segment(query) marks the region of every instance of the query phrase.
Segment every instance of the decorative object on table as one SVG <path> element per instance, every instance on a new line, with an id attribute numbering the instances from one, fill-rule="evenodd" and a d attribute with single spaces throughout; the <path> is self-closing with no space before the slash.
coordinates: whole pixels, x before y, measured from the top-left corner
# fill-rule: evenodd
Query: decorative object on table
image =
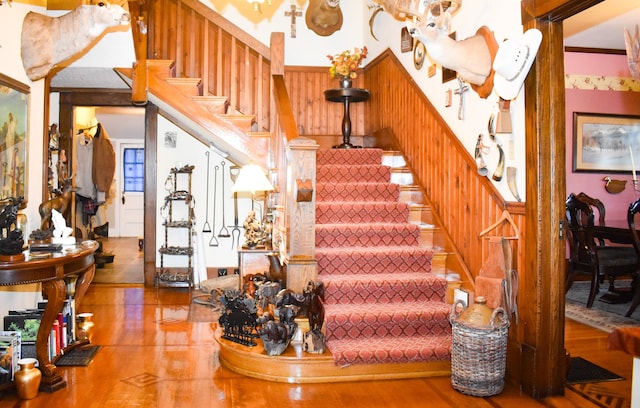
<path id="1" fill-rule="evenodd" d="M 340 88 L 351 88 L 351 81 L 357 77 L 357 70 L 363 60 L 367 57 L 368 51 L 366 46 L 361 48 L 355 47 L 353 51 L 347 50 L 335 55 L 327 55 L 327 57 L 331 63 L 329 70 L 329 74 L 333 78 L 339 77 L 340 81 Z"/>
<path id="2" fill-rule="evenodd" d="M 305 21 L 308 28 L 320 36 L 329 36 L 342 27 L 343 19 L 342 11 L 339 6 L 339 0 L 311 0 L 305 14 Z"/>
<path id="3" fill-rule="evenodd" d="M 486 306 L 486 300 L 481 297 L 477 297 L 474 304 L 460 313 L 457 312 L 456 304 L 453 305 L 450 319 L 452 326 L 451 379 L 453 388 L 464 394 L 475 396 L 490 396 L 498 394 L 503 391 L 506 366 L 506 356 L 509 321 L 503 308 L 492 309 Z"/>
<path id="4" fill-rule="evenodd" d="M 46 229 L 48 230 L 36 229 L 31 232 L 29 238 L 29 245 L 38 244 L 42 244 L 51 243 L 52 234 L 52 230 Z"/>
<path id="5" fill-rule="evenodd" d="M 602 179 L 605 181 L 605 189 L 608 193 L 612 194 L 616 194 L 620 193 L 625 190 L 627 180 L 618 180 L 612 179 L 608 176 L 607 176 Z"/>
<path id="6" fill-rule="evenodd" d="M 229 290 L 225 290 L 220 299 L 222 306 L 219 322 L 223 330 L 222 338 L 247 346 L 253 347 L 257 345 L 254 339 L 257 337 L 256 327 L 258 318 L 255 300 L 244 296 L 237 291 Z"/>
<path id="7" fill-rule="evenodd" d="M 44 230 L 51 229 L 52 226 L 51 219 L 52 210 L 57 210 L 60 214 L 65 214 L 70 206 L 71 200 L 76 190 L 72 185 L 72 177 L 63 179 L 63 184 L 62 191 L 55 190 L 54 195 L 56 196 L 40 204 L 38 209 L 41 217 L 41 222 L 40 229 Z"/>
<path id="8" fill-rule="evenodd" d="M 67 226 L 65 219 L 61 213 L 54 209 L 52 209 L 51 214 L 52 221 L 54 225 L 52 242 L 54 243 L 71 244 L 75 243 L 75 237 L 71 236 L 73 229 Z"/>
<path id="9" fill-rule="evenodd" d="M 33 12 L 27 13 L 22 24 L 21 47 L 21 56 L 26 75 L 33 81 L 43 78 L 57 65 L 68 60 L 91 47 L 93 41 L 97 38 L 107 29 L 113 26 L 128 25 L 130 21 L 130 15 L 120 5 L 101 2 L 94 5 L 81 5 L 70 12 L 58 17 L 52 17 Z"/>
<path id="10" fill-rule="evenodd" d="M 0 211 L 0 238 L 0 255 L 9 257 L 6 260 L 25 259 L 22 253 L 24 245 L 24 239 L 23 234 L 16 224 L 18 212 L 23 204 L 23 197 L 11 197 L 0 201 L 1 208 Z"/>
<path id="11" fill-rule="evenodd" d="M 24 358 L 17 361 L 20 368 L 14 375 L 14 381 L 19 399 L 28 400 L 35 398 L 38 394 L 38 391 L 42 375 L 39 369 L 34 366 L 38 361 L 34 358 Z"/>
<path id="12" fill-rule="evenodd" d="M 573 112 L 573 172 L 604 172 L 608 173 L 617 172 L 630 172 L 633 180 L 637 180 L 637 175 L 634 175 L 636 157 L 640 143 L 640 136 L 637 130 L 640 123 L 640 116 L 619 115 L 595 113 Z"/>
<path id="13" fill-rule="evenodd" d="M 250 247 L 255 247 L 271 243 L 265 241 L 270 234 L 271 224 L 267 221 L 266 194 L 262 202 L 262 216 L 258 218 L 254 209 L 254 203 L 257 192 L 264 193 L 275 190 L 260 166 L 254 164 L 250 164 L 242 167 L 236 181 L 233 186 L 232 192 L 247 192 L 251 193 L 252 203 L 252 209 L 249 213 L 243 224 L 244 228 L 245 244 Z"/>

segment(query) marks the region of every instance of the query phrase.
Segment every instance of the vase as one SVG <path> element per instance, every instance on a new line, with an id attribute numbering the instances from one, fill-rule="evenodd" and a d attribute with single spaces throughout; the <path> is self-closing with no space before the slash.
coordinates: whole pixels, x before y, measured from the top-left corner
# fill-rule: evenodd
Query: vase
<path id="1" fill-rule="evenodd" d="M 25 400 L 32 399 L 37 396 L 42 374 L 39 369 L 35 367 L 37 360 L 34 358 L 24 358 L 17 361 L 20 368 L 14 375 L 14 381 L 19 398 Z"/>
<path id="2" fill-rule="evenodd" d="M 340 84 L 340 88 L 351 88 L 352 84 L 352 79 L 349 77 L 341 77 L 339 82 Z"/>

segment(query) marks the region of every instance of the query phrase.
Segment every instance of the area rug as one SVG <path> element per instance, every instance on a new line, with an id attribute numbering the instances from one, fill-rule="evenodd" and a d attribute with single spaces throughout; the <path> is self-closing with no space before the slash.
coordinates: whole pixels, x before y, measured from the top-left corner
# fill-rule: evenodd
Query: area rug
<path id="1" fill-rule="evenodd" d="M 55 363 L 56 366 L 87 366 L 92 360 L 101 347 L 102 346 L 96 345 L 86 345 L 74 348 L 60 357 Z"/>
<path id="2" fill-rule="evenodd" d="M 566 382 L 569 384 L 587 383 L 596 382 L 623 380 L 624 378 L 589 361 L 581 357 L 572 357 L 570 364 Z"/>
<path id="3" fill-rule="evenodd" d="M 625 396 L 606 386 L 606 383 L 586 383 L 582 384 L 577 384 L 567 385 L 567 387 L 599 407 L 604 408 L 630 408 L 631 401 L 628 395 Z"/>
<path id="4" fill-rule="evenodd" d="M 629 396 L 621 394 L 616 387 L 607 384 L 613 381 L 625 380 L 626 379 L 589 361 L 581 357 L 573 357 L 571 360 L 567 377 L 567 387 L 599 407 L 606 408 L 630 408 L 630 402 Z"/>
<path id="5" fill-rule="evenodd" d="M 193 290 L 192 301 L 191 301 L 187 320 L 190 322 L 217 322 L 220 315 L 220 306 L 214 302 L 211 295 L 199 290 Z"/>
<path id="6" fill-rule="evenodd" d="M 590 282 L 574 282 L 570 290 L 566 295 L 565 312 L 565 317 L 602 330 L 607 332 L 611 332 L 619 327 L 637 326 L 640 325 L 640 307 L 636 309 L 630 318 L 624 317 L 631 303 L 615 304 L 608 303 L 598 300 L 607 293 L 607 285 L 602 285 L 591 308 L 586 308 L 586 303 L 588 296 Z"/>

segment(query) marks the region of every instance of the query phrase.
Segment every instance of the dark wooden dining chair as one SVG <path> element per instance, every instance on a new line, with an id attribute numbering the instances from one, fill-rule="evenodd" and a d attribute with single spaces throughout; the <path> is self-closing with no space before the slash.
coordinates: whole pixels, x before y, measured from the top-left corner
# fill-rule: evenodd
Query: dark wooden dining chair
<path id="1" fill-rule="evenodd" d="M 577 198 L 589 204 L 593 208 L 597 209 L 598 213 L 598 225 L 605 225 L 606 210 L 604 205 L 602 201 L 596 198 L 590 196 L 583 192 L 580 192 L 577 196 Z M 605 245 L 605 240 L 599 237 L 598 240 L 600 245 Z M 595 213 L 594 218 L 595 220 Z"/>
<path id="2" fill-rule="evenodd" d="M 594 219 L 594 212 L 591 205 L 571 193 L 566 201 L 567 238 L 569 243 L 570 255 L 565 287 L 565 291 L 569 290 L 578 274 L 589 274 L 591 283 L 589 296 L 587 302 L 587 308 L 591 307 L 599 290 L 599 286 L 605 277 L 612 278 L 623 276 L 631 276 L 636 274 L 638 261 L 636 250 L 633 246 L 601 246 L 596 244 L 593 233 Z"/>
<path id="3" fill-rule="evenodd" d="M 633 244 L 638 261 L 637 268 L 631 286 L 633 294 L 632 302 L 626 314 L 626 317 L 630 317 L 640 303 L 640 239 L 635 224 L 635 218 L 636 214 L 640 213 L 640 198 L 629 205 L 627 218 L 631 235 L 633 239 Z"/>

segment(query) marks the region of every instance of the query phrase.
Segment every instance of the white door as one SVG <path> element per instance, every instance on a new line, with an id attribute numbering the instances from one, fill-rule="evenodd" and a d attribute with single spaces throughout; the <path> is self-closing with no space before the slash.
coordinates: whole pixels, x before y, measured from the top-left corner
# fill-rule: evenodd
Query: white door
<path id="1" fill-rule="evenodd" d="M 120 146 L 120 154 L 121 160 L 118 172 L 119 186 L 118 196 L 119 196 L 118 202 L 115 203 L 118 208 L 119 232 L 119 237 L 142 237 L 144 229 L 144 145 L 137 143 L 122 143 Z"/>

